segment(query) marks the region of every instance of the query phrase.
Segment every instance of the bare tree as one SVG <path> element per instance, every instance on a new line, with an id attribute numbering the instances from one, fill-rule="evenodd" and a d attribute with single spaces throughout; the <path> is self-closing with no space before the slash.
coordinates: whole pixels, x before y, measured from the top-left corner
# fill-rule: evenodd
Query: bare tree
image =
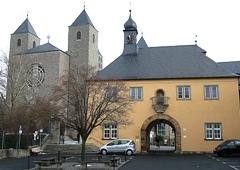
<path id="1" fill-rule="evenodd" d="M 82 69 L 70 70 L 68 75 L 63 76 L 62 81 L 62 85 L 56 87 L 56 98 L 62 101 L 59 103 L 64 103 L 68 105 L 67 113 L 58 114 L 57 116 L 60 120 L 64 122 L 67 127 L 75 130 L 81 136 L 82 140 L 81 157 L 83 163 L 85 160 L 85 145 L 88 138 L 92 131 L 97 127 L 101 125 L 106 122 L 113 122 L 119 124 L 127 124 L 131 123 L 128 112 L 131 107 L 131 102 L 128 95 L 128 90 L 124 82 L 118 81 L 113 82 L 101 81 L 96 78 L 98 77 L 94 75 L 93 69 L 88 67 L 84 68 L 82 66 Z"/>
<path id="2" fill-rule="evenodd" d="M 2 133 L 3 135 L 6 130 L 10 132 L 17 132 L 20 124 L 26 134 L 32 134 L 36 129 L 46 127 L 50 119 L 50 115 L 54 113 L 52 112 L 58 111 L 51 101 L 52 100 L 51 96 L 49 97 L 40 97 L 38 93 L 34 93 L 34 87 L 31 87 L 33 93 L 29 94 L 29 89 L 26 82 L 27 78 L 26 70 L 22 61 L 22 56 L 14 56 L 14 58 L 10 57 L 10 60 L 4 52 L 0 56 L 0 64 L 1 68 L 0 73 L 0 117 Z M 28 89 L 28 93 L 26 93 L 26 89 Z M 31 98 L 28 100 L 30 94 Z"/>
<path id="3" fill-rule="evenodd" d="M 8 58 L 5 52 L 1 55 L 0 62 L 1 67 L 0 76 L 0 96 L 2 101 L 4 105 L 4 112 L 7 113 L 12 113 L 16 108 L 19 103 L 19 98 L 23 93 L 26 86 L 26 75 L 22 62 L 21 57 L 18 57 L 18 59 L 8 59 Z"/>

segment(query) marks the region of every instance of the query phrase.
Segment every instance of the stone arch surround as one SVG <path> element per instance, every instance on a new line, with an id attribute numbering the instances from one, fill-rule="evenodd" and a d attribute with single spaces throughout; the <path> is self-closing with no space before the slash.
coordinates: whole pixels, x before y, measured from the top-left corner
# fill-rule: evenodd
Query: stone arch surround
<path id="1" fill-rule="evenodd" d="M 144 121 L 143 124 L 141 128 L 141 152 L 147 152 L 147 129 L 150 124 L 154 121 L 158 120 L 162 120 L 167 121 L 174 126 L 175 130 L 176 149 L 175 153 L 176 152 L 181 152 L 181 129 L 179 124 L 175 119 L 168 115 L 164 114 L 156 114 L 152 116 L 151 116 Z"/>

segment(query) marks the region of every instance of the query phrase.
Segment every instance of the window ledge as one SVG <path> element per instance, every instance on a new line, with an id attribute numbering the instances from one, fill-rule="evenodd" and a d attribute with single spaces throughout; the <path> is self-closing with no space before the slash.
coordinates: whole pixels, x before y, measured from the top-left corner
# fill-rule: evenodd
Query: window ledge
<path id="1" fill-rule="evenodd" d="M 223 141 L 224 139 L 223 138 L 219 139 L 206 139 L 206 138 L 203 140 L 208 141 Z"/>
<path id="2" fill-rule="evenodd" d="M 102 138 L 102 140 L 103 140 L 109 141 L 114 140 L 119 138 Z"/>

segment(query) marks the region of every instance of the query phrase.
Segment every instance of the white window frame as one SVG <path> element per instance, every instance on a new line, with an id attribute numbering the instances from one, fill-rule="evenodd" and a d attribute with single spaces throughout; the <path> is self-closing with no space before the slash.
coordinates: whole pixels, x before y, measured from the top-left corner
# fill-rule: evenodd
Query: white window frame
<path id="1" fill-rule="evenodd" d="M 191 98 L 191 87 L 188 85 L 182 85 L 184 86 L 180 85 L 178 86 L 177 87 L 177 99 L 182 100 L 190 100 Z M 188 91 L 188 97 L 187 94 L 187 89 Z M 181 92 L 181 97 L 180 95 Z"/>
<path id="2" fill-rule="evenodd" d="M 143 88 L 141 87 L 130 87 L 130 89 L 129 94 L 130 92 L 129 96 L 130 94 L 130 99 L 136 101 L 143 100 Z"/>
<path id="3" fill-rule="evenodd" d="M 205 85 L 204 88 L 204 99 L 207 100 L 215 100 L 219 99 L 219 90 L 218 85 Z M 207 94 L 208 93 L 210 94 Z"/>
<path id="4" fill-rule="evenodd" d="M 222 124 L 220 123 L 205 123 L 205 139 L 208 140 L 221 140 L 222 138 Z"/>
<path id="5" fill-rule="evenodd" d="M 107 123 L 109 124 L 104 124 L 103 127 L 103 139 L 117 139 L 118 135 L 118 133 L 117 124 L 113 124 Z"/>

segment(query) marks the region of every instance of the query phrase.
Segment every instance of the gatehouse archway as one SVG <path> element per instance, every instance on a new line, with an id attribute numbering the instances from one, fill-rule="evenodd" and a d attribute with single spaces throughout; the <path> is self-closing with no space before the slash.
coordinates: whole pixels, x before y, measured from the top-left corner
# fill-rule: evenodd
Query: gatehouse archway
<path id="1" fill-rule="evenodd" d="M 168 115 L 164 114 L 157 114 L 152 116 L 145 120 L 141 128 L 141 152 L 145 152 L 153 150 L 153 146 L 155 147 L 154 142 L 157 142 L 156 146 L 159 145 L 166 144 L 166 146 L 171 146 L 170 150 L 173 151 L 177 152 L 181 152 L 181 129 L 179 124 L 175 119 Z M 156 136 L 154 138 L 154 131 L 156 135 L 158 134 L 156 128 L 164 125 L 168 130 L 169 135 L 166 139 L 166 137 L 160 139 L 160 140 L 156 138 Z M 161 149 L 157 150 L 158 149 L 154 149 L 156 151 L 161 151 Z M 162 143 L 165 142 L 166 140 L 166 143 Z"/>

